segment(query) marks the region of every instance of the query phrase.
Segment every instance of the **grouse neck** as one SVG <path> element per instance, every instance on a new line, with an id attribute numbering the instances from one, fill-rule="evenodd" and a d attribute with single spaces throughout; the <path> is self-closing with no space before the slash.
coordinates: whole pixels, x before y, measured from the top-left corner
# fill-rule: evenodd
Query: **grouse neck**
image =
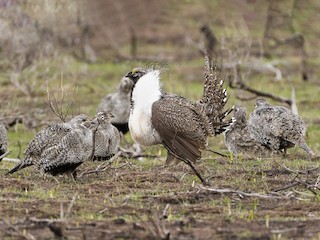
<path id="1" fill-rule="evenodd" d="M 135 109 L 139 109 L 146 113 L 152 114 L 151 113 L 151 108 L 153 103 L 157 101 L 161 98 L 160 74 L 160 70 L 152 70 L 147 73 L 138 80 L 133 89 L 132 94 L 131 100 L 132 102 L 132 110 Z"/>

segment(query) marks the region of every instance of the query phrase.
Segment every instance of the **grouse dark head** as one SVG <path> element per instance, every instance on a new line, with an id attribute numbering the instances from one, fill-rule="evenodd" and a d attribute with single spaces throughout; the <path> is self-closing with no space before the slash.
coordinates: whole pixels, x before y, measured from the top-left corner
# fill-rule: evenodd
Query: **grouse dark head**
<path id="1" fill-rule="evenodd" d="M 96 114 L 94 118 L 91 122 L 91 128 L 92 128 L 104 123 L 110 123 L 110 120 L 115 117 L 114 116 L 110 111 L 101 111 Z"/>
<path id="2" fill-rule="evenodd" d="M 234 118 L 238 121 L 244 121 L 245 123 L 246 119 L 246 108 L 242 106 L 238 105 L 237 104 L 234 108 L 233 112 L 234 116 Z"/>
<path id="3" fill-rule="evenodd" d="M 132 80 L 135 85 L 136 83 L 141 77 L 147 73 L 147 70 L 142 68 L 134 68 L 133 70 L 128 73 L 127 73 L 126 77 L 127 77 Z"/>

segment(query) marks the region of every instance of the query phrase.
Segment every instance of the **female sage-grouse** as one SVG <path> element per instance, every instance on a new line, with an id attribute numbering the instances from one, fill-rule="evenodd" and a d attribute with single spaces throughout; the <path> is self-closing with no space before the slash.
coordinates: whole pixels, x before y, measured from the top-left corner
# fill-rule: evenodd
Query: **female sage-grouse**
<path id="1" fill-rule="evenodd" d="M 267 147 L 255 141 L 251 136 L 248 127 L 246 117 L 246 108 L 237 104 L 234 108 L 233 113 L 235 122 L 230 125 L 224 134 L 225 139 L 225 143 L 228 149 L 233 155 L 237 157 L 237 156 L 241 155 L 245 157 L 266 157 L 271 155 L 272 151 Z"/>
<path id="2" fill-rule="evenodd" d="M 305 124 L 301 118 L 294 114 L 288 109 L 284 107 L 280 106 L 273 106 L 267 103 L 265 99 L 257 99 L 256 102 L 254 111 L 250 114 L 249 123 L 249 129 L 252 136 L 256 141 L 265 146 L 273 150 L 279 150 L 284 149 L 284 153 L 286 153 L 286 149 L 297 145 L 305 151 L 310 155 L 314 156 L 315 155 L 311 149 L 307 145 L 304 139 L 304 137 L 306 130 Z"/>
<path id="3" fill-rule="evenodd" d="M 163 144 L 167 150 L 167 163 L 176 162 L 176 160 L 182 161 L 189 165 L 202 182 L 207 183 L 193 166 L 197 159 L 201 158 L 201 151 L 207 148 L 207 137 L 223 133 L 232 121 L 224 121 L 225 116 L 230 113 L 230 110 L 222 111 L 227 101 L 226 90 L 222 88 L 223 82 L 219 73 L 213 70 L 212 65 L 206 56 L 204 92 L 200 101 L 196 102 L 192 102 L 180 96 L 163 92 L 160 86 L 160 70 L 137 68 L 127 74 L 134 84 L 131 99 L 131 110 L 129 120 L 129 127 L 131 135 L 137 143 L 145 146 L 149 146 L 159 144 Z"/>
<path id="4" fill-rule="evenodd" d="M 25 156 L 23 160 L 11 170 L 6 174 L 11 174 L 17 171 L 32 165 L 37 165 L 41 160 L 43 156 L 43 152 L 47 149 L 56 145 L 60 143 L 65 136 L 71 133 L 72 129 L 77 128 L 82 124 L 87 123 L 88 117 L 84 114 L 80 114 L 71 119 L 69 122 L 63 123 L 55 123 L 43 129 L 39 132 L 36 135 L 29 144 L 25 152 Z"/>
<path id="5" fill-rule="evenodd" d="M 102 111 L 96 114 L 95 118 L 92 122 L 93 125 L 98 125 L 97 129 L 92 130 L 97 132 L 95 132 L 95 136 L 94 145 L 95 147 L 93 160 L 101 161 L 108 160 L 112 157 L 118 152 L 120 143 L 120 134 L 117 128 L 110 123 L 111 119 L 115 116 L 109 112 Z"/>
<path id="6" fill-rule="evenodd" d="M 103 111 L 107 111 L 111 112 L 115 117 L 111 120 L 111 124 L 115 126 L 118 130 L 124 134 L 128 132 L 129 128 L 128 127 L 128 123 L 130 111 L 130 97 L 133 86 L 133 82 L 129 78 L 125 77 L 121 80 L 116 92 L 109 94 L 102 99 L 98 107 L 96 112 L 98 113 Z"/>

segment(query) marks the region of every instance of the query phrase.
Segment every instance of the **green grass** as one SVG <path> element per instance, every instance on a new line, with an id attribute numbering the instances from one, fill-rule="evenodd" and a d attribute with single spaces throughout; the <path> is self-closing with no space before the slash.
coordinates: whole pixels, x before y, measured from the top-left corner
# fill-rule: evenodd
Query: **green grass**
<path id="1" fill-rule="evenodd" d="M 313 220 L 319 218 L 320 193 L 317 189 L 314 194 L 304 186 L 297 186 L 286 191 L 302 199 L 265 199 L 242 197 L 236 194 L 219 194 L 199 191 L 198 187 L 199 181 L 186 164 L 175 166 L 164 166 L 166 151 L 162 146 L 144 148 L 146 154 L 159 156 L 161 158 L 121 159 L 114 162 L 111 168 L 104 172 L 85 176 L 76 184 L 66 177 L 58 178 L 59 184 L 53 178 L 40 176 L 32 167 L 23 170 L 11 176 L 3 175 L 16 164 L 4 161 L 0 163 L 0 196 L 1 203 L 0 208 L 1 218 L 15 224 L 26 217 L 60 219 L 60 203 L 66 213 L 74 194 L 78 192 L 68 220 L 71 229 L 96 224 L 108 223 L 114 232 L 123 225 L 132 231 L 134 223 L 144 224 L 154 219 L 154 215 L 161 216 L 168 204 L 167 217 L 161 220 L 174 234 L 178 234 L 176 229 L 182 229 L 179 233 L 190 234 L 201 226 L 212 230 L 217 238 L 237 237 L 247 238 L 267 235 L 274 239 L 289 239 L 293 237 L 290 233 L 271 234 L 269 230 L 299 228 L 299 221 L 309 227 Z M 23 158 L 23 152 L 35 134 L 49 123 L 58 121 L 47 106 L 47 81 L 50 89 L 59 99 L 61 95 L 61 82 L 65 93 L 65 101 L 73 103 L 73 113 L 83 112 L 93 116 L 101 98 L 115 90 L 122 76 L 135 67 L 151 65 L 147 62 L 133 61 L 114 62 L 109 61 L 92 64 L 80 62 L 63 53 L 54 59 L 45 59 L 20 73 L 18 80 L 34 86 L 30 97 L 11 85 L 7 74 L 0 74 L 0 95 L 4 100 L 0 105 L 4 113 L 26 113 L 29 109 L 42 108 L 47 110 L 39 117 L 44 121 L 33 130 L 21 124 L 9 129 L 10 153 L 7 157 L 17 158 L 18 154 Z M 272 157 L 265 159 L 250 159 L 229 157 L 225 159 L 211 153 L 203 153 L 203 159 L 195 165 L 205 177 L 211 177 L 212 188 L 225 188 L 254 193 L 265 194 L 288 185 L 297 179 L 315 184 L 320 171 L 308 174 L 297 174 L 293 171 L 311 169 L 319 167 L 319 160 L 310 160 L 302 150 L 297 148 L 288 149 L 288 157 Z M 202 97 L 204 76 L 204 59 L 192 47 L 172 42 L 154 44 L 141 40 L 138 54 L 150 56 L 161 53 L 167 56 L 183 56 L 168 63 L 150 63 L 156 65 L 167 66 L 162 76 L 163 90 L 187 97 L 195 101 Z M 296 91 L 299 114 L 308 124 L 306 139 L 311 149 L 319 155 L 320 149 L 319 136 L 320 132 L 319 117 L 320 113 L 319 76 L 317 69 L 320 59 L 311 52 L 310 65 L 313 75 L 309 82 L 303 82 L 298 72 L 293 69 L 290 75 Z M 287 80 L 275 81 L 273 74 L 249 73 L 243 78 L 249 86 L 255 89 L 287 98 L 291 98 L 291 87 Z M 221 6 L 219 1 L 214 4 L 210 1 L 190 14 L 194 1 L 183 1 L 180 19 L 188 16 L 183 24 L 185 31 L 192 29 L 192 38 L 197 39 L 199 23 L 190 15 L 202 20 L 203 11 L 212 11 Z M 218 37 L 225 36 L 230 45 L 237 45 L 236 38 L 240 34 L 234 19 L 225 19 L 223 24 L 217 24 L 215 30 Z M 252 96 L 237 90 L 228 88 L 229 100 L 227 105 L 240 104 L 246 106 L 249 114 L 254 109 L 254 101 L 239 100 L 238 96 Z M 307 15 L 315 14 L 316 10 L 303 10 L 303 15 L 297 15 L 294 24 L 299 31 L 306 31 Z M 228 155 L 223 136 L 209 138 L 209 146 L 213 149 Z M 294 69 L 300 61 L 288 51 L 287 56 L 277 57 L 266 61 L 287 61 Z M 250 26 L 253 39 L 262 35 L 261 23 Z M 80 171 L 96 167 L 98 163 L 87 162 L 80 167 Z M 122 143 L 123 147 L 128 147 L 134 142 L 128 133 Z M 113 220 L 124 219 L 126 224 L 114 224 Z M 318 47 L 307 45 L 307 50 L 313 51 Z M 290 168 L 293 172 L 284 172 L 284 166 Z M 126 45 L 121 50 L 128 52 L 130 46 Z M 172 11 L 178 7 L 178 3 L 173 3 Z M 125 167 L 119 168 L 124 162 L 130 162 Z M 265 10 L 264 4 L 256 7 Z M 177 29 L 177 34 L 181 34 L 181 30 Z M 280 104 L 273 101 L 269 102 L 273 104 Z M 253 228 L 255 224 L 261 228 Z M 225 14 L 218 11 L 217 15 Z M 312 237 L 320 236 L 314 233 Z"/>

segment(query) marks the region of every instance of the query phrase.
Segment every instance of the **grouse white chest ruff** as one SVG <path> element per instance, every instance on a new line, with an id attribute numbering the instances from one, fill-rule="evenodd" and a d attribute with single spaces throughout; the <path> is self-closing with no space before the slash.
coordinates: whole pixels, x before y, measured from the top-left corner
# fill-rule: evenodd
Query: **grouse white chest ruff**
<path id="1" fill-rule="evenodd" d="M 134 140 L 141 145 L 145 146 L 149 146 L 161 143 L 162 140 L 157 131 L 153 127 L 151 122 L 152 108 L 152 104 L 157 101 L 161 98 L 160 84 L 159 77 L 160 72 L 157 70 L 152 70 L 140 78 L 133 89 L 132 94 L 132 103 L 133 103 L 129 119 L 129 127 L 131 135 Z"/>

